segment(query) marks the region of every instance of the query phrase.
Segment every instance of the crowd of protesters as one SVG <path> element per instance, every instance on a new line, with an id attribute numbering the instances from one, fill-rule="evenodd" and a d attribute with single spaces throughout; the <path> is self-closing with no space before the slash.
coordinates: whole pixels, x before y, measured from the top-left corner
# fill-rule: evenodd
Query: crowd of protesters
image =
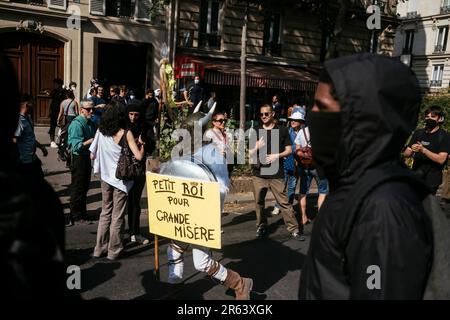
<path id="1" fill-rule="evenodd" d="M 405 141 L 417 124 L 420 98 L 415 77 L 409 70 L 390 59 L 369 55 L 361 55 L 353 58 L 333 60 L 326 65 L 317 90 L 314 105 L 308 108 L 303 103 L 285 109 L 280 102 L 280 95 L 273 96 L 272 103 L 260 106 L 260 125 L 255 128 L 256 138 L 249 143 L 256 216 L 256 238 L 267 237 L 267 212 L 265 206 L 266 193 L 270 190 L 277 201 L 272 214 L 281 214 L 292 239 L 304 241 L 303 226 L 311 221 L 306 209 L 306 199 L 311 190 L 312 179 L 316 181 L 318 192 L 317 208 L 318 213 L 302 278 L 300 292 L 300 298 L 420 298 L 423 293 L 432 257 L 432 234 L 419 199 L 430 193 L 435 194 L 442 182 L 442 172 L 450 154 L 450 136 L 440 127 L 444 121 L 443 107 L 433 106 L 424 112 L 425 128 L 416 130 L 405 147 Z M 71 154 L 70 168 L 71 174 L 70 214 L 66 220 L 66 226 L 90 220 L 85 209 L 92 171 L 101 178 L 102 206 L 93 257 L 97 258 L 106 255 L 108 260 L 116 260 L 123 255 L 125 216 L 128 216 L 129 241 L 144 244 L 150 243 L 140 232 L 140 202 L 145 182 L 145 159 L 155 151 L 159 102 L 154 90 L 148 88 L 142 101 L 124 86 L 111 86 L 106 98 L 103 86 L 93 79 L 89 90 L 79 103 L 74 96 L 75 82 L 64 90 L 61 79 L 54 79 L 55 88 L 50 93 L 50 147 L 58 147 L 55 131 L 58 125 L 67 127 L 67 145 Z M 227 114 L 218 107 L 221 98 L 213 94 L 207 102 L 196 76 L 193 89 L 183 96 L 190 112 L 185 123 L 198 121 L 202 128 L 210 121 L 205 137 L 220 157 L 234 159 L 232 142 L 234 137 L 226 130 Z M 23 95 L 20 102 L 18 125 L 14 135 L 14 142 L 18 148 L 18 163 L 24 172 L 32 172 L 31 177 L 43 177 L 40 161 L 36 154 L 37 147 L 45 157 L 48 150 L 34 137 L 33 124 L 29 116 L 32 97 Z M 346 195 L 358 187 L 361 180 L 374 172 L 381 176 L 390 170 L 409 178 L 385 184 L 374 192 L 360 196 L 364 201 L 360 216 L 347 218 Z M 206 253 L 196 252 L 202 262 L 195 267 L 218 279 L 236 291 L 236 298 L 248 299 L 253 280 L 244 278 L 214 261 L 205 258 Z M 364 80 L 354 76 L 354 65 L 376 66 L 373 78 L 386 77 L 393 70 L 403 79 L 403 83 L 379 82 L 377 86 L 397 97 L 378 104 L 374 85 L 366 89 Z M 131 181 L 120 180 L 114 175 L 123 146 L 128 145 L 136 160 L 143 163 L 142 174 Z M 389 235 L 395 236 L 396 253 L 414 264 L 406 273 L 390 264 L 391 250 L 371 246 L 372 240 L 365 248 L 360 240 Z M 366 272 L 360 268 L 360 262 L 369 263 L 373 260 L 380 261 L 389 273 L 383 280 L 383 292 L 370 292 L 364 286 Z M 221 181 L 221 195 L 227 193 L 232 169 L 222 165 L 218 170 Z M 362 97 L 350 108 L 347 101 L 350 89 L 337 85 L 350 82 L 361 85 L 352 87 Z M 413 157 L 412 174 L 402 172 L 407 167 L 399 160 L 401 150 L 406 158 Z M 416 277 L 419 273 L 421 278 L 413 286 L 396 282 L 396 277 Z M 370 117 L 375 117 L 383 125 L 371 131 L 368 124 Z M 203 102 L 207 115 L 196 116 L 196 105 Z M 181 245 L 173 245 L 172 261 L 179 259 Z M 397 225 L 396 217 L 388 217 L 386 212 L 399 215 L 406 227 Z M 421 249 L 420 257 L 408 253 L 418 251 L 411 246 Z M 408 235 L 412 229 L 418 236 L 412 240 Z M 333 268 L 345 262 L 344 271 Z M 300 193 L 295 207 L 295 197 L 298 185 Z M 354 228 L 351 235 L 340 231 Z M 412 95 L 401 95 L 407 88 Z M 340 216 L 344 219 L 342 223 L 335 220 Z M 395 230 L 395 235 L 390 233 L 385 230 Z M 372 113 L 368 112 L 367 105 L 371 107 Z M 389 247 L 393 241 L 385 241 Z M 383 205 L 377 201 L 384 198 Z"/>

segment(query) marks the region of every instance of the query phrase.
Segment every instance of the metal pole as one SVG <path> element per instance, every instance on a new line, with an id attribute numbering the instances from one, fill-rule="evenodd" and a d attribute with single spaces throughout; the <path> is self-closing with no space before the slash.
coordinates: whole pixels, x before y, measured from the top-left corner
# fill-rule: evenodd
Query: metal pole
<path id="1" fill-rule="evenodd" d="M 159 248 L 158 237 L 155 233 L 154 238 L 155 239 L 154 246 L 155 266 L 154 273 L 156 280 L 160 280 L 159 260 Z"/>
<path id="2" fill-rule="evenodd" d="M 158 164 L 159 164 L 160 158 L 160 142 L 161 120 L 161 116 L 162 110 L 164 106 L 163 95 L 163 79 L 160 79 L 160 102 L 158 106 L 158 120 L 156 134 L 156 155 Z M 158 281 L 160 280 L 159 259 L 159 248 L 158 237 L 155 233 L 154 251 L 155 259 L 154 263 L 155 267 L 154 271 L 155 277 Z"/>
<path id="3" fill-rule="evenodd" d="M 245 9 L 244 20 L 242 29 L 241 50 L 241 73 L 240 96 L 240 123 L 239 128 L 243 133 L 245 130 L 245 114 L 246 92 L 246 52 L 247 32 L 248 10 L 248 0 L 245 3 Z"/>

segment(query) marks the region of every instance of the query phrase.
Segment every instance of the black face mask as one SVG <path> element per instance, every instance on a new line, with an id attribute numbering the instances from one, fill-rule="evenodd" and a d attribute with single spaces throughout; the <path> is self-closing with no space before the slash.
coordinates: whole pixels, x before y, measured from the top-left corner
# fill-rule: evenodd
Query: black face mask
<path id="1" fill-rule="evenodd" d="M 427 130 L 431 130 L 435 128 L 438 124 L 439 123 L 435 120 L 433 119 L 426 119 L 425 122 L 425 127 Z"/>
<path id="2" fill-rule="evenodd" d="M 326 177 L 327 179 L 331 180 L 337 176 L 336 155 L 339 145 L 341 134 L 341 112 L 311 112 L 308 117 L 308 126 L 310 133 L 311 144 L 313 152 L 313 160 L 319 176 L 322 178 Z"/>

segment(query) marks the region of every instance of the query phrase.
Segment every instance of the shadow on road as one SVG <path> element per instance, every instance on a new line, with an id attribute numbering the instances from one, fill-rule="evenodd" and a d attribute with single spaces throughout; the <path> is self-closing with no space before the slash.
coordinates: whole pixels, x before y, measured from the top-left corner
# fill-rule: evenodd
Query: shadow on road
<path id="1" fill-rule="evenodd" d="M 70 170 L 68 169 L 64 170 L 58 171 L 53 171 L 45 173 L 44 176 L 46 177 L 53 176 L 66 173 L 70 173 Z"/>
<path id="2" fill-rule="evenodd" d="M 82 270 L 82 281 L 81 292 L 88 291 L 104 283 L 113 278 L 115 274 L 114 270 L 120 269 L 121 263 L 117 262 L 101 262 L 95 264 L 89 268 Z"/>
<path id="3" fill-rule="evenodd" d="M 91 255 L 93 252 L 94 248 L 86 248 L 84 249 L 69 249 L 65 251 L 65 259 L 67 264 L 70 265 L 76 265 L 80 266 L 83 265 L 91 259 Z"/>
<path id="4" fill-rule="evenodd" d="M 253 278 L 254 282 L 253 290 L 251 298 L 255 300 L 261 300 L 266 298 L 265 292 L 277 283 L 289 272 L 300 270 L 302 267 L 305 259 L 304 255 L 277 241 L 269 239 L 256 239 L 226 246 L 223 249 L 223 256 L 227 259 L 238 260 L 223 264 L 228 268 L 235 270 L 243 276 Z M 141 274 L 142 278 L 141 283 L 146 293 L 136 299 L 158 299 L 203 300 L 204 294 L 219 284 L 214 280 L 206 276 L 192 282 L 188 282 L 181 285 L 172 285 L 167 283 L 165 279 L 157 280 L 152 269 Z M 227 290 L 223 286 L 223 297 L 218 293 L 214 293 L 214 299 L 225 299 L 227 295 L 234 296 L 233 290 Z M 185 275 L 185 281 L 188 281 L 197 274 Z M 185 263 L 192 263 L 191 259 L 185 259 Z M 266 258 L 270 255 L 270 259 Z"/>

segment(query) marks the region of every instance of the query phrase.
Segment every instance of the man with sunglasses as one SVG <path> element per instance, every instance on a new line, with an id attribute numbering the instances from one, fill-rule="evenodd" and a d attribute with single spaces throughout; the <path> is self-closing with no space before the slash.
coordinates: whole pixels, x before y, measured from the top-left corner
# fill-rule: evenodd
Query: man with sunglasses
<path id="1" fill-rule="evenodd" d="M 281 209 L 281 213 L 288 230 L 294 239 L 301 241 L 306 240 L 300 231 L 298 223 L 295 217 L 292 204 L 289 202 L 286 191 L 286 184 L 284 180 L 284 173 L 283 160 L 292 154 L 292 144 L 289 133 L 286 127 L 282 127 L 278 125 L 275 119 L 275 113 L 272 106 L 265 104 L 260 109 L 260 115 L 262 124 L 257 130 L 256 135 L 256 139 L 250 138 L 249 154 L 252 167 L 256 215 L 257 219 L 256 224 L 257 230 L 256 234 L 259 239 L 266 235 L 267 221 L 267 217 L 264 210 L 267 191 L 270 189 Z"/>
<path id="2" fill-rule="evenodd" d="M 91 120 L 94 106 L 91 100 L 82 100 L 80 114 L 72 121 L 68 129 L 68 144 L 71 151 L 72 160 L 71 161 L 71 178 L 70 211 L 69 220 L 66 225 L 73 225 L 73 220 L 82 222 L 87 220 L 86 205 L 86 200 L 91 178 L 91 165 L 89 147 L 93 141 L 96 129 L 94 124 Z"/>

